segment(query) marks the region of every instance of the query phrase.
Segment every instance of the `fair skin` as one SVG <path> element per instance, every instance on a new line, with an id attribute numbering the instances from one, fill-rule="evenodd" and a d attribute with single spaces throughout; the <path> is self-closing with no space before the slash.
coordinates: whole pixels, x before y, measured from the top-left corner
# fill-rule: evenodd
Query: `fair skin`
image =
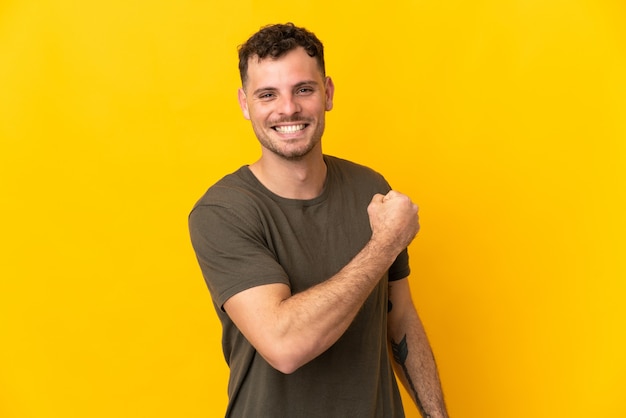
<path id="1" fill-rule="evenodd" d="M 397 358 L 393 363 L 396 374 L 420 411 L 423 417 L 448 417 L 437 369 L 428 339 L 421 321 L 412 301 L 408 278 L 389 283 L 389 300 L 392 307 L 388 315 L 388 331 L 390 350 L 404 340 L 408 351 L 407 359 L 399 363 Z"/>
<path id="2" fill-rule="evenodd" d="M 331 110 L 334 91 L 334 85 L 329 77 L 324 78 L 318 69 L 316 61 L 300 47 L 277 60 L 266 59 L 259 63 L 257 59 L 250 59 L 246 85 L 238 91 L 239 103 L 245 118 L 251 121 L 253 129 L 261 144 L 262 157 L 249 167 L 257 178 L 271 190 L 283 197 L 298 199 L 314 198 L 321 192 L 325 178 L 326 168 L 322 158 L 321 141 L 325 120 L 325 112 Z"/>
<path id="3" fill-rule="evenodd" d="M 329 349 L 344 333 L 369 295 L 400 252 L 409 245 L 419 230 L 418 207 L 406 196 L 394 190 L 385 195 L 374 195 L 367 209 L 373 235 L 368 243 L 343 269 L 327 280 L 303 292 L 292 294 L 289 287 L 283 284 L 271 284 L 250 288 L 235 295 L 225 302 L 224 309 L 239 329 L 266 361 L 282 373 L 291 373 Z M 275 59 L 258 60 L 256 56 L 249 60 L 246 85 L 238 92 L 239 103 L 245 118 L 251 121 L 255 133 L 261 144 L 261 158 L 249 167 L 258 180 L 278 196 L 294 199 L 312 199 L 322 192 L 326 174 L 321 145 L 326 112 L 332 109 L 334 86 L 331 79 L 322 75 L 314 58 L 308 56 L 301 47 Z M 432 354 L 410 296 L 407 278 L 390 284 L 390 301 L 393 307 L 389 314 L 388 328 L 390 339 L 400 341 L 405 336 L 414 355 L 409 357 L 406 368 L 397 368 L 402 381 L 416 382 L 414 399 L 426 416 L 445 417 L 445 409 Z M 405 376 L 405 370 L 415 377 Z"/>

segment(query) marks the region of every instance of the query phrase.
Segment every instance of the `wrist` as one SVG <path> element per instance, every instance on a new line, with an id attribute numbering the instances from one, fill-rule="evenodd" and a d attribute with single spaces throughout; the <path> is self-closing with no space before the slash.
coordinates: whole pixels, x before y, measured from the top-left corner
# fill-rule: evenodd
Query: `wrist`
<path id="1" fill-rule="evenodd" d="M 373 236 L 370 240 L 366 245 L 366 248 L 370 256 L 385 265 L 385 269 L 388 269 L 395 260 L 402 249 L 395 248 L 395 243 L 381 240 Z"/>

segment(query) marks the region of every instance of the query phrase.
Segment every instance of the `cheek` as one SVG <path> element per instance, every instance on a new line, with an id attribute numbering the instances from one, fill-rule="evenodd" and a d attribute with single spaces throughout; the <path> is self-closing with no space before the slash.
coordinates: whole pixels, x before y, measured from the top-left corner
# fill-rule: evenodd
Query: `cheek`
<path id="1" fill-rule="evenodd" d="M 258 111 L 258 109 L 251 109 L 249 112 L 249 119 L 250 121 L 255 127 L 260 128 L 265 128 L 268 124 L 268 115 L 264 113 Z"/>
<path id="2" fill-rule="evenodd" d="M 248 115 L 251 120 L 261 121 L 266 120 L 271 113 L 271 110 L 266 107 L 268 106 L 261 106 L 257 104 L 258 105 L 250 106 L 248 109 Z"/>

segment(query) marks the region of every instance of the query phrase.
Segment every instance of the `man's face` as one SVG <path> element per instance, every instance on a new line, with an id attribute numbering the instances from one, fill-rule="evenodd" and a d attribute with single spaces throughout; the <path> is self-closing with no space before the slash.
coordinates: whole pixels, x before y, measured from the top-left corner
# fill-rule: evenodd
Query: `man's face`
<path id="1" fill-rule="evenodd" d="M 332 100 L 334 89 L 331 79 L 323 77 L 317 65 L 317 60 L 309 55 L 300 47 L 275 60 L 268 58 L 259 62 L 256 56 L 250 58 L 248 64 L 247 79 L 245 85 L 238 93 L 239 102 L 245 118 L 251 121 L 253 129 L 263 148 L 281 157 L 291 160 L 301 159 L 319 144 L 324 130 L 325 112 L 332 109 Z"/>

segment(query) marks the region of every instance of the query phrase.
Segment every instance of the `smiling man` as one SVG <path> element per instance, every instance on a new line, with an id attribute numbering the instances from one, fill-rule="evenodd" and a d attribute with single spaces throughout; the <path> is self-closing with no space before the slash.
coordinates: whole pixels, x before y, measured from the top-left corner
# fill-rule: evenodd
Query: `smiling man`
<path id="1" fill-rule="evenodd" d="M 189 220 L 192 243 L 223 328 L 223 352 L 230 368 L 228 417 L 342 417 L 405 417 L 393 368 L 424 417 L 447 417 L 436 365 L 425 333 L 411 298 L 407 247 L 419 230 L 417 207 L 406 195 L 393 191 L 381 175 L 360 165 L 322 153 L 325 113 L 333 108 L 334 84 L 325 73 L 323 46 L 313 33 L 290 24 L 265 26 L 239 48 L 239 67 L 242 83 L 237 96 L 244 117 L 249 120 L 262 149 L 259 160 L 228 175 L 212 186 L 193 208 Z"/>
<path id="2" fill-rule="evenodd" d="M 251 121 L 253 129 L 263 148 L 285 159 L 301 159 L 315 148 L 321 146 L 321 139 L 324 129 L 324 113 L 332 109 L 333 85 L 331 79 L 323 76 L 316 63 L 303 48 L 299 47 L 284 56 L 280 61 L 276 60 L 253 61 L 248 67 L 244 86 L 239 91 L 239 102 L 245 117 Z"/>

